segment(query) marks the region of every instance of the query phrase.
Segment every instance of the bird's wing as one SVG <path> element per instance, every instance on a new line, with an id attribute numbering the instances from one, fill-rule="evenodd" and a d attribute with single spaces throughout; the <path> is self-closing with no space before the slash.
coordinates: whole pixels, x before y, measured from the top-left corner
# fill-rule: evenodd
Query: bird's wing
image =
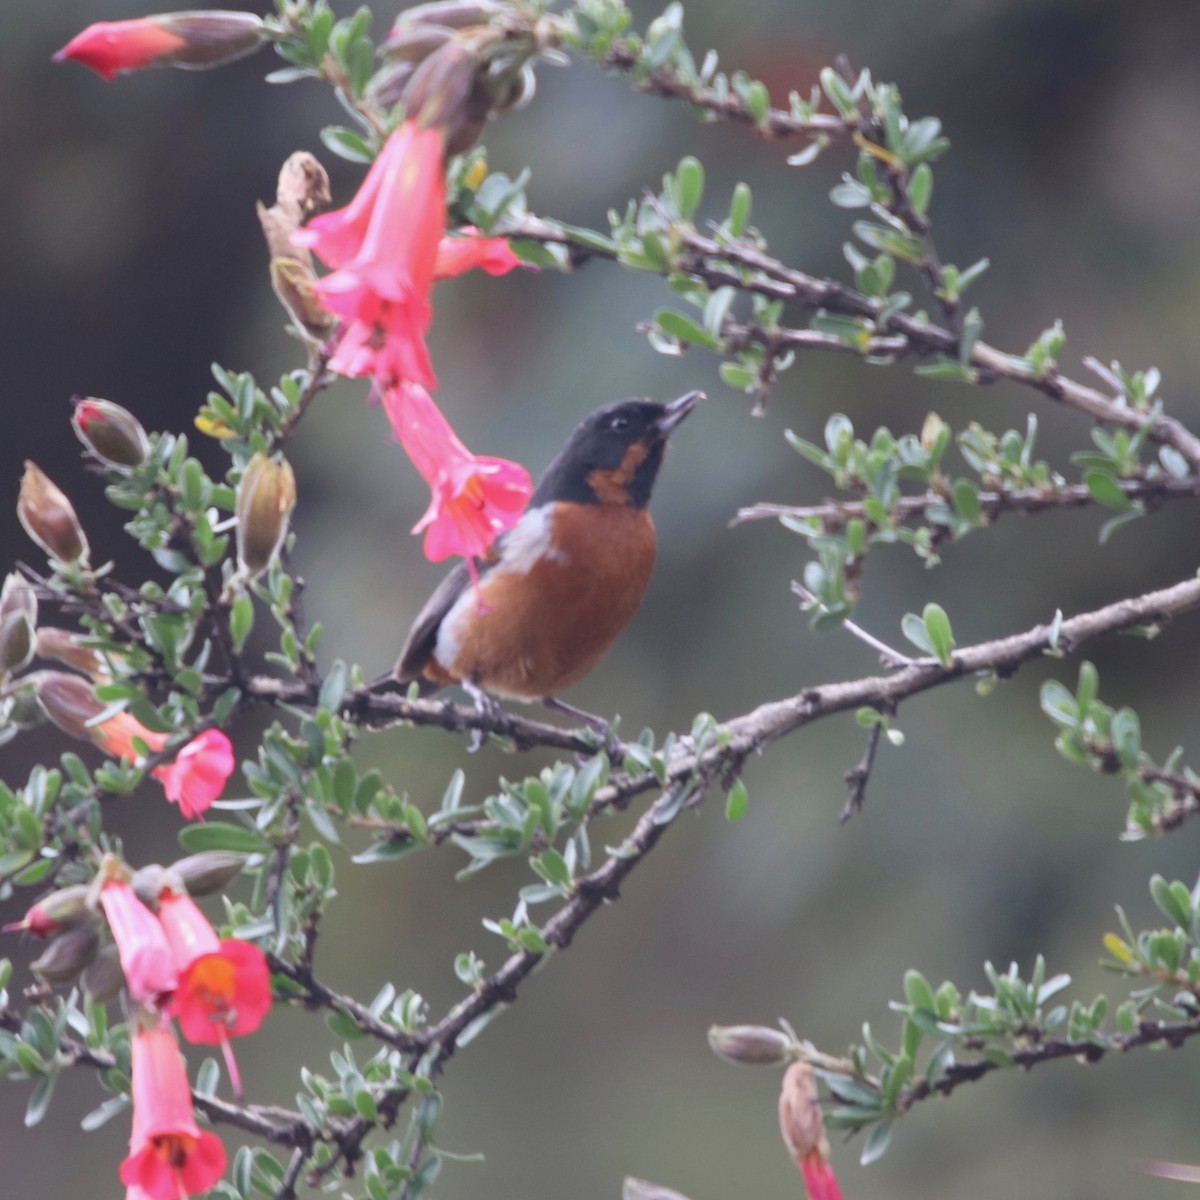
<path id="1" fill-rule="evenodd" d="M 393 671 L 394 676 L 403 683 L 419 677 L 432 656 L 436 644 L 439 626 L 456 601 L 471 584 L 470 574 L 465 562 L 460 562 L 444 578 L 426 603 L 414 622 Z"/>

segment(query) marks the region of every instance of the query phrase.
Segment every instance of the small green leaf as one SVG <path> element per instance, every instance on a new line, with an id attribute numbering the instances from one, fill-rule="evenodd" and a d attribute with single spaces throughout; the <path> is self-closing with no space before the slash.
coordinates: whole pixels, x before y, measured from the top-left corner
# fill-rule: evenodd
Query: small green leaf
<path id="1" fill-rule="evenodd" d="M 904 636 L 925 654 L 935 655 L 934 645 L 931 641 L 925 624 L 922 618 L 913 613 L 908 613 L 902 618 L 901 627 Z"/>
<path id="2" fill-rule="evenodd" d="M 1132 502 L 1121 488 L 1117 480 L 1109 473 L 1099 470 L 1091 470 L 1085 474 L 1084 481 L 1093 499 L 1106 506 L 1121 511 L 1129 511 L 1132 507 Z"/>
<path id="3" fill-rule="evenodd" d="M 749 186 L 743 182 L 738 182 L 733 191 L 729 216 L 726 223 L 730 235 L 735 238 L 740 238 L 744 233 L 751 209 L 752 195 Z"/>
<path id="4" fill-rule="evenodd" d="M 952 666 L 952 651 L 955 644 L 948 616 L 943 608 L 938 604 L 931 602 L 923 609 L 923 622 L 934 654 L 945 667 Z"/>
<path id="5" fill-rule="evenodd" d="M 242 826 L 221 822 L 212 821 L 204 824 L 190 825 L 181 830 L 177 837 L 182 847 L 193 853 L 212 850 L 227 850 L 245 853 L 262 853 L 271 850 L 270 843 L 257 832 Z"/>
<path id="6" fill-rule="evenodd" d="M 860 1163 L 864 1166 L 869 1165 L 882 1157 L 889 1147 L 892 1134 L 892 1119 L 886 1119 L 874 1125 L 867 1134 L 860 1157 Z"/>
<path id="7" fill-rule="evenodd" d="M 690 222 L 702 198 L 704 187 L 704 169 L 699 160 L 692 156 L 687 156 L 680 161 L 676 174 L 678 193 L 678 206 L 680 218 Z"/>
<path id="8" fill-rule="evenodd" d="M 748 794 L 743 780 L 737 779 L 729 791 L 726 802 L 725 814 L 728 821 L 733 822 L 741 820 L 746 813 L 748 802 Z"/>

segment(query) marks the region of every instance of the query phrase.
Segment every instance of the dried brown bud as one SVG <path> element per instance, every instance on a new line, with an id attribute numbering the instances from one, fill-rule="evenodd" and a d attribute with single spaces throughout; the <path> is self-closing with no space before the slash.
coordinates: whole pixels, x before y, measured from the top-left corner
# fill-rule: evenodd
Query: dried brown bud
<path id="1" fill-rule="evenodd" d="M 248 463 L 237 489 L 236 507 L 238 559 L 243 573 L 251 579 L 266 570 L 280 549 L 288 528 L 288 518 L 296 500 L 294 473 L 285 458 L 273 459 L 259 452 Z"/>
<path id="2" fill-rule="evenodd" d="M 778 1029 L 748 1025 L 726 1027 L 713 1025 L 708 1032 L 709 1045 L 717 1055 L 731 1062 L 747 1065 L 778 1065 L 786 1060 L 792 1041 Z"/>
<path id="3" fill-rule="evenodd" d="M 174 862 L 170 868 L 189 894 L 194 897 L 205 897 L 219 892 L 240 874 L 249 858 L 247 854 L 230 851 L 213 850 L 194 854 Z"/>
<path id="4" fill-rule="evenodd" d="M 311 265 L 291 256 L 271 259 L 270 276 L 273 290 L 295 325 L 305 336 L 316 342 L 323 342 L 331 335 L 336 325 L 336 317 L 320 305 L 313 287 L 317 277 Z"/>
<path id="5" fill-rule="evenodd" d="M 95 925 L 85 924 L 68 929 L 54 938 L 40 957 L 31 964 L 31 970 L 49 983 L 67 983 L 72 981 L 95 959 L 100 940 L 99 933 Z"/>
<path id="6" fill-rule="evenodd" d="M 121 406 L 106 400 L 89 397 L 76 397 L 72 425 L 81 441 L 96 457 L 109 466 L 133 468 L 144 462 L 149 452 L 149 443 L 142 425 L 130 412 Z"/>
<path id="7" fill-rule="evenodd" d="M 125 979 L 120 966 L 118 950 L 114 942 L 106 942 L 99 950 L 91 964 L 84 970 L 81 982 L 90 1000 L 100 1003 L 108 1003 L 115 999 L 121 992 L 125 985 Z"/>
<path id="8" fill-rule="evenodd" d="M 23 576 L 14 572 L 6 578 L 0 592 L 0 677 L 24 667 L 33 657 L 38 610 L 37 599 L 32 586 Z"/>
<path id="9" fill-rule="evenodd" d="M 17 510 L 19 519 L 29 536 L 54 560 L 61 563 L 87 562 L 88 542 L 69 499 L 35 464 L 27 460 L 20 488 Z"/>
<path id="10" fill-rule="evenodd" d="M 286 159 L 278 177 L 276 200 L 280 206 L 298 211 L 302 221 L 329 206 L 332 196 L 328 174 L 318 159 L 309 151 L 296 151 Z"/>
<path id="11" fill-rule="evenodd" d="M 829 1144 L 826 1136 L 812 1067 L 808 1063 L 794 1062 L 788 1068 L 784 1076 L 779 1102 L 779 1118 L 782 1137 L 792 1159 L 803 1171 L 807 1157 L 814 1152 L 822 1160 L 829 1159 Z"/>
<path id="12" fill-rule="evenodd" d="M 37 629 L 36 644 L 37 654 L 41 657 L 57 660 L 85 672 L 94 679 L 108 678 L 109 673 L 107 665 L 98 652 L 83 644 L 79 635 L 67 630 L 55 627 L 42 627 Z"/>

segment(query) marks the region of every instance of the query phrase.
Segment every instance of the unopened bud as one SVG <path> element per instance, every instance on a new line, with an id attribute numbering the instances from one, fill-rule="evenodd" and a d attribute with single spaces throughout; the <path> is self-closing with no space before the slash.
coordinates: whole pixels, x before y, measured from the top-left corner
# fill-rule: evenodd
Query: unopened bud
<path id="1" fill-rule="evenodd" d="M 931 452 L 937 444 L 947 427 L 945 422 L 937 413 L 930 411 L 923 422 L 919 440 L 922 447 L 926 452 Z"/>
<path id="2" fill-rule="evenodd" d="M 779 1100 L 779 1118 L 782 1137 L 789 1153 L 797 1165 L 803 1170 L 807 1158 L 812 1154 L 825 1161 L 829 1156 L 829 1144 L 826 1136 L 812 1066 L 804 1062 L 793 1062 L 785 1072 Z"/>
<path id="3" fill-rule="evenodd" d="M 270 278 L 274 292 L 294 323 L 304 335 L 317 342 L 324 342 L 332 333 L 336 324 L 336 317 L 321 306 L 313 287 L 317 277 L 311 265 L 289 256 L 271 259 Z"/>
<path id="4" fill-rule="evenodd" d="M 69 499 L 35 464 L 27 460 L 21 482 L 17 510 L 19 519 L 29 536 L 53 559 L 61 563 L 87 562 L 88 542 Z"/>
<path id="5" fill-rule="evenodd" d="M 378 106 L 388 108 L 400 103 L 415 70 L 414 64 L 404 61 L 395 61 L 386 64 L 373 76 L 369 88 L 369 98 Z"/>
<path id="6" fill-rule="evenodd" d="M 40 957 L 30 965 L 33 972 L 49 983 L 67 983 L 73 981 L 96 957 L 100 939 L 98 930 L 94 925 L 84 924 L 67 930 L 54 938 Z"/>
<path id="7" fill-rule="evenodd" d="M 416 25 L 439 25 L 455 29 L 490 23 L 491 18 L 504 11 L 504 5 L 486 0 L 432 0 L 432 2 L 415 5 L 402 11 L 395 22 L 393 35 L 404 27 Z"/>
<path id="8" fill-rule="evenodd" d="M 149 452 L 149 443 L 143 427 L 133 414 L 121 406 L 106 400 L 89 397 L 76 397 L 72 424 L 77 436 L 94 455 L 107 465 L 132 469 L 144 462 Z"/>
<path id="9" fill-rule="evenodd" d="M 84 989 L 90 1000 L 100 1003 L 107 1003 L 117 998 L 126 984 L 120 964 L 117 946 L 112 942 L 106 942 L 99 950 L 94 959 L 84 970 L 81 980 Z"/>
<path id="10" fill-rule="evenodd" d="M 243 572 L 252 579 L 266 569 L 279 551 L 288 529 L 288 518 L 296 499 L 295 481 L 292 469 L 285 459 L 275 459 L 258 452 L 248 463 L 237 490 L 236 507 L 238 559 Z"/>
<path id="11" fill-rule="evenodd" d="M 156 912 L 158 897 L 161 891 L 166 873 L 165 869 L 159 864 L 149 864 L 138 869 L 133 875 L 130 881 L 132 887 L 139 900 L 148 907 Z"/>
<path id="12" fill-rule="evenodd" d="M 425 59 L 416 70 L 404 94 L 407 115 L 425 128 L 436 126 L 445 129 L 448 135 L 465 122 L 473 123 L 477 116 L 470 100 L 479 65 L 473 53 L 461 42 L 449 41 Z"/>
<path id="13" fill-rule="evenodd" d="M 219 10 L 207 10 L 162 14 L 148 18 L 161 28 L 182 38 L 184 44 L 160 60 L 163 64 L 189 69 L 202 69 L 226 64 L 254 52 L 266 39 L 266 31 L 262 19 L 250 13 Z"/>
<path id="14" fill-rule="evenodd" d="M 442 25 L 405 22 L 396 26 L 380 47 L 381 52 L 390 59 L 397 62 L 415 64 L 419 63 L 454 37 L 454 30 Z"/>
<path id="15" fill-rule="evenodd" d="M 35 674 L 35 686 L 37 698 L 43 710 L 53 723 L 70 735 L 83 740 L 95 741 L 98 737 L 94 720 L 103 713 L 106 706 L 96 697 L 91 684 L 81 676 L 57 671 L 42 671 Z"/>
<path id="16" fill-rule="evenodd" d="M 777 1029 L 748 1025 L 726 1027 L 713 1025 L 708 1032 L 708 1040 L 711 1048 L 719 1056 L 731 1062 L 747 1065 L 776 1065 L 785 1061 L 792 1043 L 786 1035 Z"/>
<path id="17" fill-rule="evenodd" d="M 205 897 L 221 891 L 240 874 L 249 858 L 248 854 L 231 851 L 213 850 L 196 853 L 176 861 L 170 868 L 189 894 L 194 897 Z"/>
<path id="18" fill-rule="evenodd" d="M 23 576 L 14 572 L 6 578 L 0 592 L 0 678 L 27 665 L 33 656 L 38 609 L 37 598 L 32 586 Z"/>
<path id="19" fill-rule="evenodd" d="M 27 931 L 39 937 L 48 937 L 65 929 L 91 920 L 95 913 L 89 903 L 91 888 L 87 885 L 72 885 L 55 890 L 33 904 L 21 921 L 0 926 L 0 932 Z"/>
<path id="20" fill-rule="evenodd" d="M 36 636 L 36 652 L 41 657 L 57 660 L 85 672 L 94 679 L 106 678 L 109 673 L 107 665 L 98 652 L 82 643 L 80 636 L 68 630 L 55 627 L 39 627 Z"/>

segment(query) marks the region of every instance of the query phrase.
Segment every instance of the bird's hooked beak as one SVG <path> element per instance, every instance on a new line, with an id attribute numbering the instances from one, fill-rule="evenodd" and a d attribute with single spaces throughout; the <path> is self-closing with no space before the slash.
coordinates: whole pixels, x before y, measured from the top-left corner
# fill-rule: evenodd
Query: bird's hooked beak
<path id="1" fill-rule="evenodd" d="M 703 392 L 698 390 L 689 392 L 665 406 L 665 410 L 654 424 L 660 436 L 664 439 L 668 437 L 688 415 L 699 401 L 706 398 Z"/>

